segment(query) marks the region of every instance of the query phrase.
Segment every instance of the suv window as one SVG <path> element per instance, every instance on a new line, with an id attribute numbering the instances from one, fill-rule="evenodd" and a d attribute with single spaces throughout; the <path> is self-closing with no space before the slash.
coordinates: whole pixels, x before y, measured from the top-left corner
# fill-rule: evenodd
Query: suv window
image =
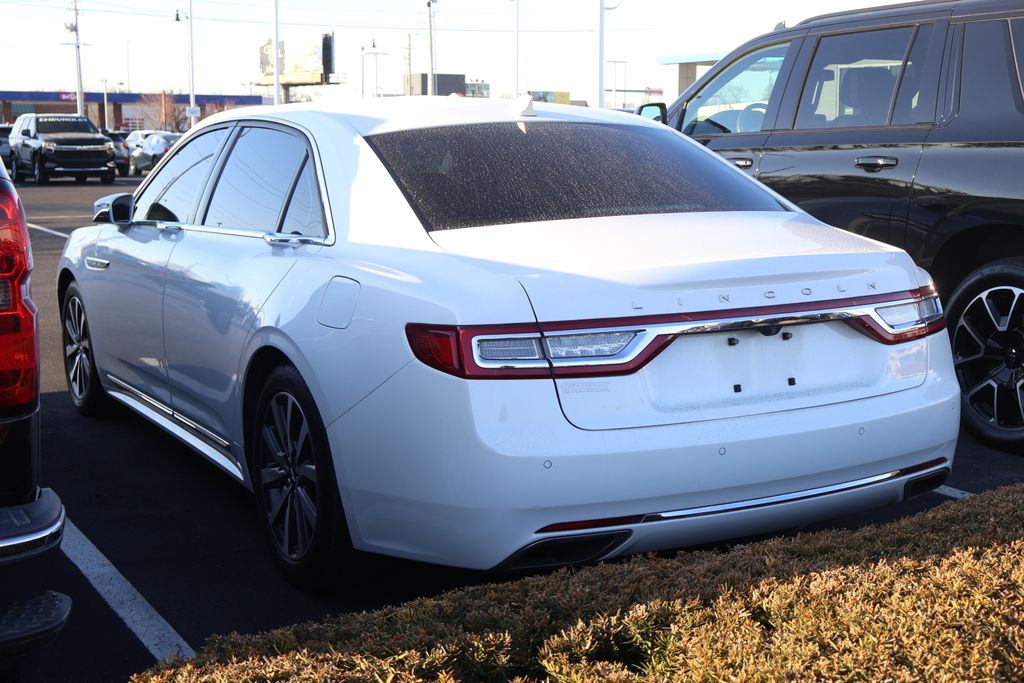
<path id="1" fill-rule="evenodd" d="M 177 150 L 158 173 L 150 179 L 141 194 L 136 199 L 136 220 L 176 222 L 186 221 L 201 191 L 203 181 L 214 159 L 215 154 L 228 133 L 228 129 L 222 128 L 199 135 Z"/>
<path id="2" fill-rule="evenodd" d="M 778 82 L 778 76 L 792 43 L 786 42 L 757 50 L 739 59 L 714 78 L 689 101 L 681 127 L 682 132 L 688 135 L 709 135 L 761 131 L 765 114 Z"/>
<path id="3" fill-rule="evenodd" d="M 242 130 L 233 147 L 218 180 L 203 224 L 208 226 L 246 228 L 271 232 L 276 231 L 287 195 L 306 155 L 306 144 L 296 136 L 279 130 L 255 127 L 247 127 Z"/>
<path id="4" fill-rule="evenodd" d="M 899 28 L 830 36 L 821 38 L 810 67 L 802 95 L 795 127 L 799 129 L 880 126 L 888 124 L 894 96 L 904 60 L 914 29 L 910 27 Z"/>
<path id="5" fill-rule="evenodd" d="M 88 133 L 95 134 L 99 132 L 88 118 L 73 116 L 61 116 L 57 117 L 50 116 L 37 118 L 37 133 L 41 134 L 56 133 Z"/>
<path id="6" fill-rule="evenodd" d="M 1020 81 L 1024 76 L 1021 72 L 1024 68 L 1024 18 L 1011 20 L 1011 29 L 1016 61 L 1018 68 L 1018 80 Z M 1022 94 L 1024 94 L 1024 82 L 1021 82 Z"/>
<path id="7" fill-rule="evenodd" d="M 416 129 L 373 135 L 365 138 L 386 166 L 428 231 L 492 225 L 624 215 L 713 211 L 776 211 L 785 210 L 767 191 L 668 127 L 566 122 L 501 122 Z"/>
<path id="8" fill-rule="evenodd" d="M 280 232 L 290 234 L 299 234 L 314 237 L 322 237 L 326 235 L 323 209 L 321 204 L 319 188 L 311 159 L 307 157 L 292 193 Z"/>

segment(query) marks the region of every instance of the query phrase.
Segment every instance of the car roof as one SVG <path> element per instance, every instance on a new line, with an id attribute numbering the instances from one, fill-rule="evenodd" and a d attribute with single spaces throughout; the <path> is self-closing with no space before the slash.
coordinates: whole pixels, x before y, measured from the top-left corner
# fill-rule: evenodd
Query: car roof
<path id="1" fill-rule="evenodd" d="M 966 16 L 1005 11 L 1021 7 L 1018 0 L 915 0 L 917 1 L 846 10 L 809 17 L 798 23 L 799 27 L 808 28 L 840 22 L 848 22 L 879 17 L 896 16 L 926 12 L 950 11 L 954 16 Z"/>
<path id="2" fill-rule="evenodd" d="M 274 106 L 246 107 L 216 114 L 204 120 L 203 127 L 221 122 L 249 118 L 258 118 L 303 123 L 318 115 L 337 120 L 364 136 L 397 131 L 476 123 L 530 121 L 568 121 L 661 127 L 661 125 L 638 116 L 609 110 L 537 102 L 501 100 L 479 98 L 410 96 L 366 99 L 342 99 Z M 527 107 L 534 115 L 523 115 Z"/>

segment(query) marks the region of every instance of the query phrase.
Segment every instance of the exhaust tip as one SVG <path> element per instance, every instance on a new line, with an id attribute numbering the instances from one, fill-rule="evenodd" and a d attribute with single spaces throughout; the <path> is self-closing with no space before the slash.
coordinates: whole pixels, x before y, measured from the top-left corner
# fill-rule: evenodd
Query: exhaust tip
<path id="1" fill-rule="evenodd" d="M 904 487 L 904 501 L 931 491 L 944 484 L 948 478 L 950 471 L 949 469 L 944 469 L 909 480 Z"/>
<path id="2" fill-rule="evenodd" d="M 499 571 L 516 571 L 544 569 L 567 565 L 582 564 L 598 560 L 608 555 L 628 540 L 632 534 L 628 529 L 619 531 L 558 537 L 537 541 L 522 548 L 495 568 Z"/>

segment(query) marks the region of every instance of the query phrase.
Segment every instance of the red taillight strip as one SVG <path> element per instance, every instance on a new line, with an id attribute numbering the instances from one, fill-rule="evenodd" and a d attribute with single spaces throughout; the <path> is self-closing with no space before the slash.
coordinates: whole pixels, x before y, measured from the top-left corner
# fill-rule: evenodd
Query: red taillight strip
<path id="1" fill-rule="evenodd" d="M 908 476 L 929 470 L 947 466 L 947 460 L 943 458 L 936 458 L 926 462 L 881 474 L 832 485 L 761 498 L 676 510 L 619 517 L 551 524 L 540 529 L 535 533 L 546 533 L 627 525 L 692 518 L 732 512 L 746 511 L 781 504 L 798 502 L 828 495 L 842 493 Z"/>
<path id="2" fill-rule="evenodd" d="M 36 333 L 36 309 L 28 294 L 28 280 L 32 267 L 32 261 L 26 220 L 23 207 L 11 185 L 5 181 L 0 181 L 0 278 L 6 281 L 9 294 L 8 303 L 0 313 L 0 417 L 21 412 L 35 403 L 38 397 L 38 343 Z"/>
<path id="3" fill-rule="evenodd" d="M 942 330 L 945 324 L 942 318 L 907 329 L 891 329 L 878 318 L 874 306 L 885 303 L 916 302 L 934 295 L 934 288 L 930 286 L 914 290 L 826 301 L 792 303 L 769 306 L 635 317 L 502 325 L 464 326 L 440 326 L 411 323 L 405 329 L 415 355 L 424 363 L 449 374 L 468 379 L 496 378 L 523 379 L 625 375 L 636 372 L 664 350 L 678 336 L 842 320 L 880 342 L 893 345 Z M 561 333 L 584 334 L 609 329 L 637 331 L 636 340 L 617 356 L 607 358 L 556 359 L 548 361 L 508 362 L 486 362 L 476 357 L 474 340 L 481 337 L 499 337 L 505 335 L 535 335 L 539 337 Z M 456 347 L 448 350 L 448 345 L 457 341 Z"/>

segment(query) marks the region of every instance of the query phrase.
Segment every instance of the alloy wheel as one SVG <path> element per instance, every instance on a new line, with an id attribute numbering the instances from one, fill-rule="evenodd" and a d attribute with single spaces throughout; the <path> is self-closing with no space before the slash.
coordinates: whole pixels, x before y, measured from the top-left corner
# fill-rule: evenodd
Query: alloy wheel
<path id="1" fill-rule="evenodd" d="M 282 556 L 293 561 L 301 560 L 310 549 L 317 526 L 319 498 L 315 448 L 306 416 L 296 398 L 285 390 L 274 395 L 265 408 L 261 424 L 261 439 L 259 445 L 259 484 L 264 501 L 264 509 L 273 540 Z"/>
<path id="2" fill-rule="evenodd" d="M 1001 286 L 988 289 L 978 294 L 964 309 L 953 332 L 953 351 L 957 376 L 968 408 L 993 427 L 1009 432 L 1024 432 L 1024 290 L 1011 286 Z"/>
<path id="3" fill-rule="evenodd" d="M 88 393 L 91 374 L 90 345 L 89 333 L 83 304 L 78 297 L 72 297 L 67 302 L 64 314 L 64 323 L 63 336 L 65 355 L 65 365 L 69 388 L 76 402 L 84 399 Z"/>

